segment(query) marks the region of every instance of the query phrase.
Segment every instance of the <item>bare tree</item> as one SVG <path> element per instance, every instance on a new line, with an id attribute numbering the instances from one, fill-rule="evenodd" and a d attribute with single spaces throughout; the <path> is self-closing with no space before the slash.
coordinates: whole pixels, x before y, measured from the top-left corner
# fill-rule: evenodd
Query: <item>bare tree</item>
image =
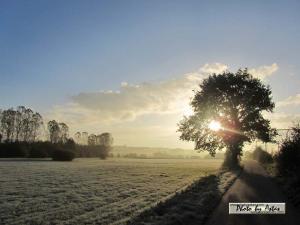
<path id="1" fill-rule="evenodd" d="M 69 133 L 69 127 L 64 123 L 60 123 L 58 124 L 59 126 L 59 136 L 60 142 L 65 143 L 66 143 L 67 139 L 68 141 Z"/>
<path id="2" fill-rule="evenodd" d="M 18 106 L 16 111 L 15 120 L 15 140 L 18 141 L 19 141 L 19 139 L 22 134 L 23 126 L 23 122 L 26 109 L 24 106 Z"/>
<path id="3" fill-rule="evenodd" d="M 43 120 L 41 115 L 37 112 L 32 115 L 31 124 L 31 136 L 30 134 L 31 138 L 30 138 L 33 143 L 36 139 L 43 124 Z"/>
<path id="4" fill-rule="evenodd" d="M 82 137 L 82 144 L 87 145 L 88 143 L 88 132 L 82 132 L 81 139 Z"/>
<path id="5" fill-rule="evenodd" d="M 50 142 L 54 143 L 58 143 L 59 139 L 60 128 L 58 123 L 54 120 L 50 121 L 49 121 L 47 125 L 50 137 Z"/>
<path id="6" fill-rule="evenodd" d="M 33 112 L 30 108 L 26 108 L 24 112 L 24 116 L 22 122 L 22 131 L 23 141 L 28 142 L 30 140 L 31 130 L 32 120 Z"/>
<path id="7" fill-rule="evenodd" d="M 108 146 L 112 146 L 113 142 L 113 138 L 111 134 L 107 132 L 106 133 L 102 133 L 99 137 L 99 145 Z"/>
<path id="8" fill-rule="evenodd" d="M 90 134 L 88 137 L 88 145 L 94 146 L 95 144 L 96 146 L 96 135 L 94 134 Z"/>
<path id="9" fill-rule="evenodd" d="M 2 126 L 2 122 L 1 124 L 2 118 L 2 109 L 0 109 L 0 144 L 2 141 L 3 136 L 2 131 L 3 133 Z"/>
<path id="10" fill-rule="evenodd" d="M 82 144 L 81 136 L 81 132 L 76 132 L 74 135 L 74 139 L 76 143 L 81 144 Z"/>
<path id="11" fill-rule="evenodd" d="M 14 132 L 15 124 L 15 111 L 11 108 L 12 109 L 5 110 L 2 112 L 1 121 L 1 126 L 6 139 L 6 141 L 13 141 Z"/>

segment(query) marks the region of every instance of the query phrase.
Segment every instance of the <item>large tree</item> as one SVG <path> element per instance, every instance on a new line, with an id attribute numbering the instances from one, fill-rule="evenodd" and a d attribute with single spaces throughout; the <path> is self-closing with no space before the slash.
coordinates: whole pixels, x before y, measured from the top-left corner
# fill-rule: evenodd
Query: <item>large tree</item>
<path id="1" fill-rule="evenodd" d="M 179 124 L 180 139 L 195 142 L 195 149 L 201 151 L 208 151 L 213 157 L 217 150 L 226 149 L 225 165 L 230 166 L 236 166 L 239 162 L 239 158 L 242 153 L 242 148 L 245 142 L 250 142 L 257 139 L 267 142 L 271 141 L 273 136 L 276 135 L 276 131 L 270 127 L 270 121 L 264 118 L 262 112 L 267 111 L 271 113 L 275 105 L 272 100 L 270 87 L 265 85 L 258 79 L 249 74 L 246 68 L 243 70 L 238 70 L 235 74 L 230 72 L 225 72 L 222 74 L 212 74 L 201 83 L 199 91 L 196 92 L 191 102 L 194 114 L 183 119 Z"/>

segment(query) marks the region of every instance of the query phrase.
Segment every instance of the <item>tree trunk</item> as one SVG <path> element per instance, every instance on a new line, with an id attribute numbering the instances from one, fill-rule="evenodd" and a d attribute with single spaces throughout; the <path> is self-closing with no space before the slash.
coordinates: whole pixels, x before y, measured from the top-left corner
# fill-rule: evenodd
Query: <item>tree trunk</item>
<path id="1" fill-rule="evenodd" d="M 229 145 L 225 154 L 225 157 L 223 165 L 226 167 L 231 168 L 235 168 L 239 166 L 239 158 L 241 150 L 239 146 L 237 145 Z"/>

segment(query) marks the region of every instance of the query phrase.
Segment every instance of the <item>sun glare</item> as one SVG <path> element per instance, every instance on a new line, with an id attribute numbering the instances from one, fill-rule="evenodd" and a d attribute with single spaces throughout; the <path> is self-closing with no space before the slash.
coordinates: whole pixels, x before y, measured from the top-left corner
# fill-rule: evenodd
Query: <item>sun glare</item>
<path id="1" fill-rule="evenodd" d="M 219 131 L 221 128 L 221 124 L 217 121 L 213 120 L 209 123 L 208 127 L 210 127 L 208 128 L 214 131 Z"/>

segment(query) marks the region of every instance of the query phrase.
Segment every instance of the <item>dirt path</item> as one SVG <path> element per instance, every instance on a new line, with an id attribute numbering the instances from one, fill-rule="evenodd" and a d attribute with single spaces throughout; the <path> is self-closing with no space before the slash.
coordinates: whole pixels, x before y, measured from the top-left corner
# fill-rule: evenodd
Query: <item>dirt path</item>
<path id="1" fill-rule="evenodd" d="M 300 225 L 300 213 L 289 203 L 287 201 L 283 194 L 278 187 L 267 174 L 261 166 L 256 162 L 251 160 L 244 163 L 244 170 L 240 176 L 223 197 L 220 203 L 214 211 L 205 225 L 276 225 Z M 286 215 L 228 215 L 228 202 L 286 202 Z"/>

